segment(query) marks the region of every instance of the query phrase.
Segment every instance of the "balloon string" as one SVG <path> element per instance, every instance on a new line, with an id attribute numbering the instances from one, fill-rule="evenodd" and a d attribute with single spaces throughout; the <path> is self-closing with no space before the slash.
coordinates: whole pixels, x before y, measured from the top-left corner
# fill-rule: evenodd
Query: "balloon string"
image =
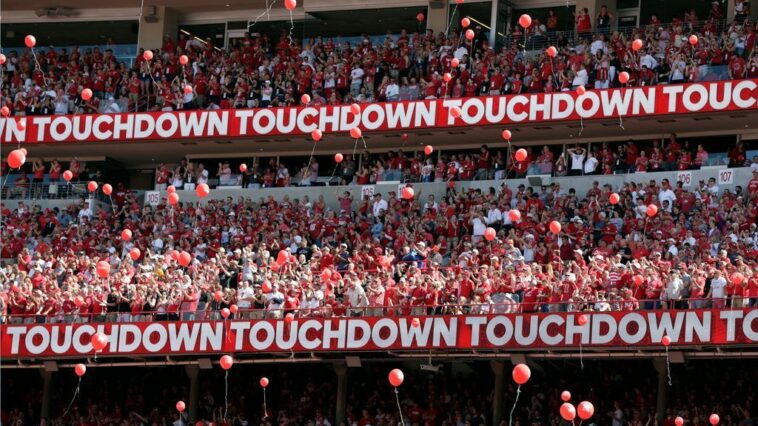
<path id="1" fill-rule="evenodd" d="M 228 402 L 228 369 L 225 374 L 225 395 L 224 399 L 225 403 L 224 410 L 224 414 L 223 419 L 225 420 L 227 416 Z"/>
<path id="2" fill-rule="evenodd" d="M 263 400 L 264 414 L 263 419 L 265 419 L 268 417 L 267 414 L 267 410 L 266 393 L 266 389 L 264 386 L 263 391 Z"/>
<path id="3" fill-rule="evenodd" d="M 619 112 L 619 124 L 622 130 L 625 130 L 623 123 L 623 119 L 620 109 Z M 624 93 L 624 87 L 622 85 L 621 91 L 621 95 L 623 99 Z"/>
<path id="4" fill-rule="evenodd" d="M 396 386 L 394 391 L 396 397 L 396 401 L 399 413 L 401 425 L 404 426 L 405 426 L 402 410 L 399 399 L 399 393 L 397 388 Z"/>
<path id="5" fill-rule="evenodd" d="M 509 426 L 513 425 L 512 424 L 513 416 L 521 391 L 520 389 L 521 385 L 518 385 L 516 397 L 514 403 L 510 412 L 509 421 Z"/>
<path id="6" fill-rule="evenodd" d="M 66 418 L 65 417 L 69 411 L 73 404 L 78 394 L 79 394 L 81 381 L 81 377 L 79 377 L 77 386 L 76 387 L 74 394 L 71 400 L 63 414 L 62 417 Z"/>
<path id="7" fill-rule="evenodd" d="M 289 44 L 292 45 L 293 43 L 292 34 L 294 30 L 293 14 L 291 10 L 290 11 L 290 21 L 291 25 L 289 33 Z"/>
<path id="8" fill-rule="evenodd" d="M 665 347 L 666 355 L 666 361 L 667 371 L 668 385 L 671 386 L 672 384 L 672 382 L 670 370 L 670 362 L 669 357 L 668 346 Z"/>
<path id="9" fill-rule="evenodd" d="M 453 11 L 451 15 L 451 17 L 445 31 L 445 35 L 447 36 L 450 28 L 454 19 L 455 19 L 455 15 L 457 11 L 458 5 L 458 3 L 456 3 L 456 4 Z"/>
<path id="10" fill-rule="evenodd" d="M 275 0 L 270 3 L 269 4 L 269 0 L 266 0 L 266 9 L 257 16 L 254 18 L 252 23 L 248 25 L 248 29 L 252 28 L 253 26 L 257 24 L 260 19 L 265 15 L 267 16 L 267 20 L 270 20 L 270 11 L 271 9 L 277 1 L 278 0 Z"/>
<path id="11" fill-rule="evenodd" d="M 580 344 L 579 348 L 580 362 L 581 368 L 583 371 L 583 349 L 583 345 L 580 337 Z"/>
<path id="12" fill-rule="evenodd" d="M 353 160 L 355 160 L 355 154 L 357 149 L 357 145 L 358 139 L 355 139 L 354 147 L 352 155 Z"/>

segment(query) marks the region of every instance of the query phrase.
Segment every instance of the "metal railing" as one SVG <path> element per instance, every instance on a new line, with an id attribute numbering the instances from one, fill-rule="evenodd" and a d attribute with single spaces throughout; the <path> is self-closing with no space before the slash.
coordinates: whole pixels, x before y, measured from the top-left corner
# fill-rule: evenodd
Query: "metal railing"
<path id="1" fill-rule="evenodd" d="M 12 199 L 27 200 L 48 200 L 77 199 L 90 196 L 88 191 L 86 182 L 35 182 L 19 184 L 14 181 L 19 175 L 8 175 L 6 179 L 2 179 L 6 182 L 0 187 L 0 199 L 5 200 Z"/>

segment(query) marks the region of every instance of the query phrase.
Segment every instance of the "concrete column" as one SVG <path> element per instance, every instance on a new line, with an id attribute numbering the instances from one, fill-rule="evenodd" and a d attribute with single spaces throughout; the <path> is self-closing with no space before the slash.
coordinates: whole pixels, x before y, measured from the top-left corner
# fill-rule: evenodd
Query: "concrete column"
<path id="1" fill-rule="evenodd" d="M 162 6 L 145 6 L 142 10 L 142 18 L 139 24 L 138 48 L 150 49 L 154 49 L 162 47 L 165 34 L 168 35 L 176 41 L 178 34 L 178 14 L 175 10 Z"/>
<path id="2" fill-rule="evenodd" d="M 45 370 L 46 369 L 40 369 L 40 373 L 43 379 L 43 393 L 42 397 L 41 406 L 40 417 L 50 419 L 51 400 L 52 392 L 54 391 L 55 387 L 53 383 L 54 376 L 54 372 Z"/>
<path id="3" fill-rule="evenodd" d="M 492 425 L 495 426 L 499 425 L 504 415 L 504 398 L 503 396 L 505 383 L 504 368 L 504 363 L 499 361 L 491 361 L 490 365 L 495 377 L 493 407 L 492 406 L 493 412 Z"/>
<path id="4" fill-rule="evenodd" d="M 334 368 L 337 378 L 337 396 L 335 416 L 335 424 L 338 425 L 345 422 L 346 416 L 347 380 L 347 365 L 343 363 L 335 363 Z"/>
<path id="5" fill-rule="evenodd" d="M 449 1 L 447 0 L 440 1 L 445 6 L 441 8 L 433 8 L 431 3 L 440 3 L 440 2 L 432 2 L 430 1 L 427 11 L 427 29 L 432 29 L 435 35 L 441 32 L 444 32 L 448 23 L 448 19 Z"/>
<path id="6" fill-rule="evenodd" d="M 189 401 L 187 401 L 189 409 L 188 416 L 188 423 L 193 425 L 197 417 L 199 402 L 199 388 L 200 370 L 197 365 L 185 365 L 185 371 L 190 381 L 190 390 Z"/>
<path id="7" fill-rule="evenodd" d="M 496 40 L 498 27 L 497 23 L 498 15 L 499 0 L 492 0 L 491 4 L 490 30 L 488 44 L 494 49 L 496 49 Z"/>
<path id="8" fill-rule="evenodd" d="M 667 374 L 666 359 L 662 358 L 656 358 L 652 360 L 657 373 L 658 383 L 657 404 L 656 408 L 657 416 L 657 423 L 662 424 L 665 419 L 665 415 L 667 406 L 668 392 L 669 388 L 667 378 Z"/>

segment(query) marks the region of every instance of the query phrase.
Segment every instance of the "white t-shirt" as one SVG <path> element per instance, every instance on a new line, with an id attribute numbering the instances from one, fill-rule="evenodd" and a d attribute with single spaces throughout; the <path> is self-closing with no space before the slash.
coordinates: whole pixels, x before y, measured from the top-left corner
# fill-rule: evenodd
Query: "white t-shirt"
<path id="1" fill-rule="evenodd" d="M 364 70 L 359 67 L 354 69 L 351 72 L 351 78 L 352 84 L 358 84 L 362 82 L 362 79 L 364 75 Z"/>
<path id="2" fill-rule="evenodd" d="M 661 205 L 663 205 L 663 201 L 669 201 L 669 205 L 667 211 L 671 211 L 674 204 L 676 200 L 676 196 L 674 192 L 674 191 L 669 188 L 670 189 L 661 190 L 658 195 L 658 197 L 661 203 Z"/>
<path id="3" fill-rule="evenodd" d="M 593 156 L 587 159 L 584 164 L 584 172 L 587 173 L 591 173 L 595 172 L 599 162 L 598 162 L 597 158 Z"/>
<path id="4" fill-rule="evenodd" d="M 715 278 L 711 280 L 711 294 L 712 298 L 726 298 L 726 291 L 727 281 L 723 276 L 719 278 Z"/>
<path id="5" fill-rule="evenodd" d="M 376 201 L 373 203 L 372 212 L 373 216 L 375 217 L 379 216 L 380 211 L 382 211 L 382 210 L 386 212 L 388 208 L 388 204 L 386 200 L 382 199 L 378 200 L 380 201 Z"/>
<path id="6" fill-rule="evenodd" d="M 248 300 L 242 300 L 245 299 L 254 297 L 254 291 L 251 287 L 247 287 L 239 290 L 237 295 L 238 299 L 238 307 L 245 309 L 250 308 L 252 302 Z"/>
<path id="7" fill-rule="evenodd" d="M 486 224 L 481 220 L 477 217 L 477 218 L 472 219 L 471 224 L 472 222 L 473 234 L 475 236 L 480 236 L 484 235 L 486 228 Z"/>
<path id="8" fill-rule="evenodd" d="M 570 153 L 571 159 L 571 169 L 574 170 L 581 170 L 583 169 L 583 165 L 586 153 L 583 150 L 581 154 L 577 154 L 574 150 Z"/>

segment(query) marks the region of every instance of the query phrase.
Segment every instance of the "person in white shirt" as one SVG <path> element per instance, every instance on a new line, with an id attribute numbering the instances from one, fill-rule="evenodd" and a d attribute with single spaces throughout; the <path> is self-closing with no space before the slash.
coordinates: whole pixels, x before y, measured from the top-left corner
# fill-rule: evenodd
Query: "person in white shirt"
<path id="1" fill-rule="evenodd" d="M 352 97 L 356 97 L 360 94 L 360 90 L 362 83 L 363 78 L 365 74 L 364 70 L 360 66 L 360 64 L 355 64 L 350 74 L 351 78 L 351 89 L 350 89 Z"/>
<path id="2" fill-rule="evenodd" d="M 503 214 L 497 206 L 494 205 L 488 210 L 486 222 L 488 226 L 499 226 L 503 220 Z"/>
<path id="3" fill-rule="evenodd" d="M 572 82 L 572 85 L 574 89 L 580 86 L 586 86 L 588 82 L 588 73 L 584 65 L 582 64 L 576 74 Z"/>
<path id="4" fill-rule="evenodd" d="M 474 242 L 478 242 L 484 234 L 487 227 L 485 222 L 486 222 L 484 217 L 481 212 L 476 212 L 470 220 L 470 224 L 472 225 L 472 233 Z"/>
<path id="5" fill-rule="evenodd" d="M 597 173 L 597 169 L 599 162 L 592 152 L 588 152 L 588 157 L 584 164 L 584 175 L 592 175 Z"/>
<path id="6" fill-rule="evenodd" d="M 717 309 L 723 309 L 726 305 L 726 291 L 727 281 L 722 275 L 720 270 L 716 270 L 712 279 L 710 289 L 707 295 L 706 294 L 706 299 L 712 299 L 712 308 Z"/>
<path id="7" fill-rule="evenodd" d="M 606 53 L 607 49 L 606 44 L 604 40 L 604 35 L 600 34 L 596 40 L 591 43 L 590 49 L 592 56 L 596 56 L 598 51 L 603 51 L 601 52 Z"/>
<path id="8" fill-rule="evenodd" d="M 662 180 L 662 186 L 659 192 L 658 197 L 662 206 L 664 201 L 668 201 L 669 202 L 666 208 L 666 211 L 671 212 L 677 198 L 669 183 L 667 179 Z"/>
<path id="9" fill-rule="evenodd" d="M 567 150 L 568 154 L 570 155 L 571 161 L 571 165 L 569 175 L 577 176 L 582 175 L 584 163 L 586 156 L 586 151 L 577 144 L 575 148 L 571 148 Z"/>
<path id="10" fill-rule="evenodd" d="M 198 168 L 196 178 L 196 183 L 199 184 L 203 183 L 207 184 L 209 175 L 208 171 L 201 162 L 198 166 Z"/>
<path id="11" fill-rule="evenodd" d="M 268 317 L 271 318 L 277 319 L 281 318 L 282 314 L 281 307 L 285 299 L 283 294 L 279 290 L 279 284 L 273 284 L 271 292 L 268 293 L 266 297 L 266 308 L 268 311 Z"/>
<path id="12" fill-rule="evenodd" d="M 437 211 L 439 208 L 439 206 L 435 199 L 434 195 L 429 195 L 427 201 L 424 205 L 424 209 L 425 211 L 430 210 Z"/>
<path id="13" fill-rule="evenodd" d="M 237 304 L 239 309 L 241 310 L 240 315 L 241 318 L 250 318 L 251 311 L 249 311 L 252 306 L 252 302 L 255 296 L 254 289 L 250 286 L 248 281 L 245 280 L 240 283 L 240 287 L 237 293 Z"/>
<path id="14" fill-rule="evenodd" d="M 640 66 L 646 66 L 648 69 L 653 70 L 658 67 L 658 63 L 654 57 L 648 52 L 640 58 Z"/>
<path id="15" fill-rule="evenodd" d="M 375 218 L 379 217 L 381 212 L 386 212 L 388 208 L 388 204 L 386 200 L 382 199 L 380 193 L 376 193 L 374 196 L 374 200 L 372 206 L 372 213 Z"/>
<path id="16" fill-rule="evenodd" d="M 387 101 L 395 101 L 399 100 L 399 93 L 400 89 L 395 79 L 393 78 L 390 82 L 386 89 L 386 93 Z"/>
<path id="17" fill-rule="evenodd" d="M 351 309 L 349 309 L 349 316 L 358 316 L 362 314 L 364 310 L 364 308 L 368 306 L 368 299 L 360 281 L 356 278 L 349 280 L 347 294 L 348 304 Z"/>

